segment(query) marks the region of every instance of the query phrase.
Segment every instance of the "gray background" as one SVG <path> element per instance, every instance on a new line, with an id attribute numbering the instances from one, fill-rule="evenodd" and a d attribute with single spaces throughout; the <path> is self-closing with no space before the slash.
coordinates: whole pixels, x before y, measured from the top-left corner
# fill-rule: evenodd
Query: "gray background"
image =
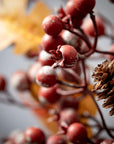
<path id="1" fill-rule="evenodd" d="M 38 125 L 44 129 L 45 129 L 38 120 L 30 111 L 12 106 L 8 106 L 6 105 L 0 104 L 0 137 L 2 137 L 6 135 L 12 131 L 12 130 L 19 129 L 23 130 L 29 126 Z M 8 79 L 12 73 L 16 70 L 23 69 L 23 70 L 27 70 L 31 64 L 32 63 L 22 56 L 18 56 L 14 55 L 12 51 L 12 47 L 10 47 L 0 52 L 0 73 L 1 73 L 5 74 Z M 97 10 L 104 14 L 106 16 L 107 16 L 110 21 L 114 24 L 114 5 L 112 5 L 107 1 L 109 0 L 97 0 L 96 2 L 96 6 L 95 11 L 97 11 Z M 45 0 L 49 6 L 50 6 L 54 9 L 63 4 L 64 1 L 60 0 Z M 108 114 L 108 110 L 103 111 L 104 116 L 105 114 L 105 119 L 109 126 L 114 126 L 114 115 L 113 117 L 109 117 Z M 108 47 L 109 47 L 109 42 L 108 42 L 104 40 L 100 42 L 100 45 L 105 48 Z M 96 64 L 98 63 L 94 62 L 93 65 L 96 66 Z"/>

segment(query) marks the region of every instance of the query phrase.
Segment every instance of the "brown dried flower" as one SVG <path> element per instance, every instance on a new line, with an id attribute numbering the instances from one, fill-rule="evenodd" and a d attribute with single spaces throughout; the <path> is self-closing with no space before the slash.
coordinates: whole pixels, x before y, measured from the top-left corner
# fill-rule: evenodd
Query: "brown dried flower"
<path id="1" fill-rule="evenodd" d="M 102 64 L 100 64 L 96 67 L 92 76 L 94 78 L 94 82 L 98 82 L 94 85 L 94 89 L 93 87 L 94 90 L 97 94 L 98 100 L 105 99 L 103 106 L 105 108 L 111 108 L 110 113 L 109 111 L 109 115 L 112 115 L 110 116 L 114 115 L 114 60 L 112 61 L 105 60 Z"/>

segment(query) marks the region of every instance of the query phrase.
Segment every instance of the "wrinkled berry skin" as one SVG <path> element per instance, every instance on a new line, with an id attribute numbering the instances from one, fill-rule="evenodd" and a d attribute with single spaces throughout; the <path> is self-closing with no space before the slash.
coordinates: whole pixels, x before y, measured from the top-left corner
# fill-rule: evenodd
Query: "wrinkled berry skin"
<path id="1" fill-rule="evenodd" d="M 70 142 L 77 144 L 85 144 L 87 139 L 87 132 L 85 127 L 80 123 L 74 123 L 70 125 L 67 130 L 67 137 Z"/>
<path id="2" fill-rule="evenodd" d="M 55 135 L 51 136 L 47 139 L 46 144 L 67 144 L 65 140 L 62 136 L 58 135 Z"/>
<path id="3" fill-rule="evenodd" d="M 45 136 L 42 130 L 38 128 L 34 127 L 30 127 L 27 129 L 26 130 L 24 133 L 24 138 L 26 142 L 30 143 L 34 143 L 43 144 L 45 140 Z"/>
<path id="4" fill-rule="evenodd" d="M 63 24 L 61 20 L 58 16 L 54 15 L 50 15 L 46 17 L 43 21 L 42 25 L 45 32 L 46 33 L 52 36 L 56 36 L 61 32 L 63 28 Z"/>
<path id="5" fill-rule="evenodd" d="M 6 83 L 5 79 L 1 74 L 0 77 L 0 91 L 4 91 L 6 87 Z"/>
<path id="6" fill-rule="evenodd" d="M 40 85 L 44 87 L 50 87 L 56 84 L 57 81 L 56 74 L 55 70 L 50 66 L 44 66 L 40 69 L 39 69 L 36 75 L 36 82 Z"/>

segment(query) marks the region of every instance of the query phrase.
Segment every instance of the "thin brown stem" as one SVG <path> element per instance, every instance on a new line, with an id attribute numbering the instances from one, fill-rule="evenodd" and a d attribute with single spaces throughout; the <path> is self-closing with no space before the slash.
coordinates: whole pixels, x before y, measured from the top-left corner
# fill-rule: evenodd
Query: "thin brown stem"
<path id="1" fill-rule="evenodd" d="M 109 55 L 114 55 L 114 52 L 105 51 L 95 50 L 96 53 L 99 53 Z"/>
<path id="2" fill-rule="evenodd" d="M 95 99 L 94 98 L 94 97 L 92 92 L 88 90 L 88 92 L 90 95 L 92 99 L 96 106 L 101 118 L 103 126 L 107 133 L 111 138 L 114 138 L 114 137 L 111 133 L 107 126 L 102 113 Z"/>

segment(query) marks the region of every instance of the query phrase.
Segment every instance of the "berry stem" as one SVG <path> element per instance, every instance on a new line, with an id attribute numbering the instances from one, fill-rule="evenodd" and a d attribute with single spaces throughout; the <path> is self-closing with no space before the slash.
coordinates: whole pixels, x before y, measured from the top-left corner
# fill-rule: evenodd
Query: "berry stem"
<path id="1" fill-rule="evenodd" d="M 59 88 L 57 89 L 57 93 L 62 95 L 65 96 L 73 95 L 78 93 L 83 92 L 84 89 L 83 88 L 71 90 L 67 91 L 69 90 L 63 90 Z"/>
<path id="2" fill-rule="evenodd" d="M 71 84 L 73 83 L 67 83 L 63 81 L 59 80 L 57 82 L 58 84 L 70 87 L 75 88 L 85 88 L 85 86 L 81 85 Z"/>
<path id="3" fill-rule="evenodd" d="M 89 49 L 91 49 L 91 45 L 89 41 L 88 41 L 84 35 L 79 34 L 76 30 L 77 29 L 70 30 L 72 29 L 65 29 L 72 33 L 76 35 L 82 39 L 84 42 L 85 40 L 85 42 L 87 45 Z"/>
<path id="4" fill-rule="evenodd" d="M 91 97 L 96 106 L 101 118 L 103 126 L 109 136 L 114 139 L 114 137 L 111 133 L 107 126 L 102 113 L 97 103 L 94 98 L 93 93 L 89 90 L 87 90 Z"/>
<path id="5" fill-rule="evenodd" d="M 114 55 L 114 52 L 105 51 L 95 50 L 96 53 L 100 53 L 110 55 Z"/>

